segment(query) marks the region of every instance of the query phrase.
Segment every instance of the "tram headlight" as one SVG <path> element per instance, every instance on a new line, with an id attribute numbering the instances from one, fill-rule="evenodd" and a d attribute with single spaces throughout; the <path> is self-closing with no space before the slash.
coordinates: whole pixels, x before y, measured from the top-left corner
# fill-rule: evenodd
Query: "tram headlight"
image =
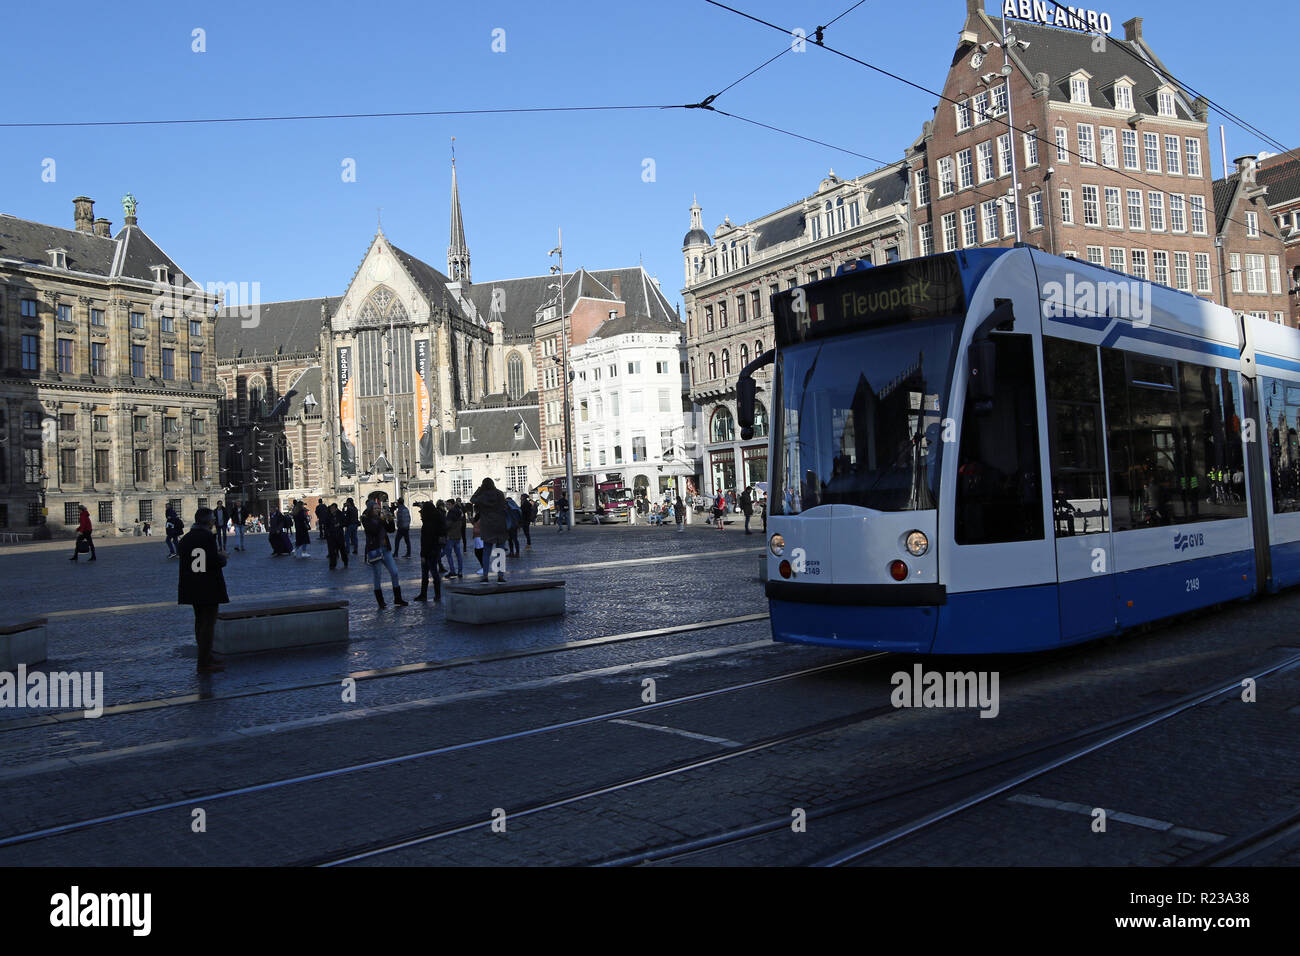
<path id="1" fill-rule="evenodd" d="M 785 543 L 783 537 L 780 533 L 776 533 L 771 536 L 769 544 L 770 550 L 774 556 L 779 557 L 783 555 Z"/>
<path id="2" fill-rule="evenodd" d="M 919 557 L 923 555 L 928 551 L 929 545 L 927 536 L 919 530 L 913 530 L 908 533 L 905 538 L 905 547 L 910 554 L 915 557 Z"/>

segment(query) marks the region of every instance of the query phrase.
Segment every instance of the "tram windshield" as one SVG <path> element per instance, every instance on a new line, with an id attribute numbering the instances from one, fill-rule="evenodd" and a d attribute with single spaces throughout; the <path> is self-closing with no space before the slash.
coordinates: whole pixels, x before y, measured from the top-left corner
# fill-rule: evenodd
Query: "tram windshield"
<path id="1" fill-rule="evenodd" d="M 774 464 L 770 514 L 797 514 L 823 504 L 851 504 L 884 511 L 924 510 L 936 507 L 942 437 L 958 318 L 912 322 L 785 347 L 778 353 L 776 378 L 780 415 L 773 446 L 778 457 Z"/>

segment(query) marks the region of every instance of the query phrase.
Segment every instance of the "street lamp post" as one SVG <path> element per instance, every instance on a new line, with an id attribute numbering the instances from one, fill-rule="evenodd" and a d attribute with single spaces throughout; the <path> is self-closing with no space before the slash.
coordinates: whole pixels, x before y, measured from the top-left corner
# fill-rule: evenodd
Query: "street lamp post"
<path id="1" fill-rule="evenodd" d="M 563 285 L 562 230 L 557 229 L 557 247 L 551 251 L 550 255 L 558 257 L 558 265 L 551 266 L 552 274 L 558 273 L 558 298 L 561 322 L 562 355 L 564 436 L 565 448 L 566 495 L 568 502 L 567 524 L 571 531 L 574 526 L 575 514 L 572 457 L 572 427 L 570 407 L 570 391 L 568 320 L 565 311 Z"/>

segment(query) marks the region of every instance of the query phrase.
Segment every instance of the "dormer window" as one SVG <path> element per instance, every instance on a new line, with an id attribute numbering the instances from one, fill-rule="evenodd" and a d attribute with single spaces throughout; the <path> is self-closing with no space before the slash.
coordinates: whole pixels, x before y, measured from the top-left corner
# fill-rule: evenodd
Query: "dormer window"
<path id="1" fill-rule="evenodd" d="M 1115 102 L 1115 109 L 1129 113 L 1133 113 L 1133 105 L 1132 86 L 1126 83 L 1117 83 L 1114 88 Z"/>
<path id="2" fill-rule="evenodd" d="M 1173 93 L 1168 91 L 1162 90 L 1157 95 L 1158 115 L 1172 117 L 1176 116 L 1175 103 Z"/>
<path id="3" fill-rule="evenodd" d="M 468 444 L 471 440 L 471 432 L 469 427 L 460 427 L 460 444 Z"/>
<path id="4" fill-rule="evenodd" d="M 1089 75 L 1084 72 L 1074 74 L 1070 79 L 1070 101 L 1075 104 L 1090 105 L 1088 86 Z"/>
<path id="5" fill-rule="evenodd" d="M 53 268 L 62 269 L 67 269 L 67 263 L 66 250 L 60 248 L 56 249 L 47 250 L 47 254 L 50 256 L 50 264 Z"/>
<path id="6" fill-rule="evenodd" d="M 513 427 L 514 437 L 515 440 L 521 440 L 524 435 L 524 428 L 522 422 L 516 422 Z"/>

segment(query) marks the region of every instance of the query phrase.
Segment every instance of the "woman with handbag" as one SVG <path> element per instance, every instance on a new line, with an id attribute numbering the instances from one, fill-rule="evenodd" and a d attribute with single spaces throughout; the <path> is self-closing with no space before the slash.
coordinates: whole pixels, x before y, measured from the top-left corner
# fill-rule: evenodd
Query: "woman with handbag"
<path id="1" fill-rule="evenodd" d="M 77 563 L 79 554 L 90 552 L 89 561 L 96 561 L 96 555 L 92 537 L 92 527 L 87 508 L 83 504 L 79 509 L 79 520 L 76 540 L 74 546 L 74 552 L 70 560 Z"/>
<path id="2" fill-rule="evenodd" d="M 386 607 L 381 584 L 381 567 L 387 567 L 391 578 L 395 606 L 408 606 L 408 602 L 402 599 L 398 569 L 392 554 L 389 533 L 395 533 L 395 525 L 391 512 L 381 508 L 381 500 L 376 497 L 369 500 L 361 522 L 365 532 L 365 560 L 372 570 L 375 595 L 379 608 Z"/>

